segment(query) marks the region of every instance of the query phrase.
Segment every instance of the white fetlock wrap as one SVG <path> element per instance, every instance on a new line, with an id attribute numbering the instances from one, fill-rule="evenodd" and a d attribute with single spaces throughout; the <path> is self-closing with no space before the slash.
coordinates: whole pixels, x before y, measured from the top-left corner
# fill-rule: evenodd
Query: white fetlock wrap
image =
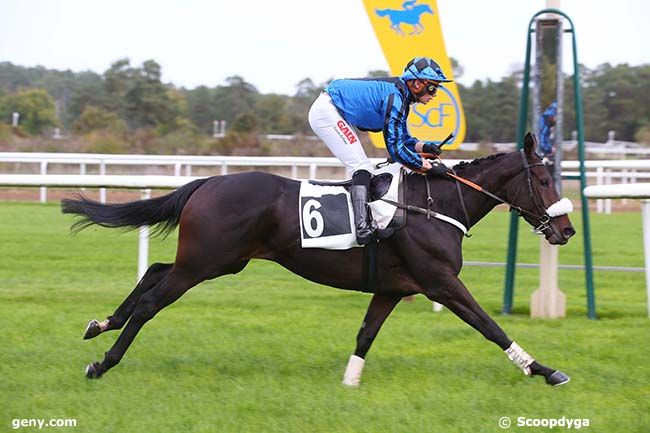
<path id="1" fill-rule="evenodd" d="M 355 355 L 351 355 L 344 375 L 342 383 L 346 386 L 351 387 L 358 387 L 360 383 L 361 376 L 365 362 L 365 360 Z"/>
<path id="2" fill-rule="evenodd" d="M 535 360 L 515 342 L 513 341 L 510 347 L 504 351 L 508 358 L 517 366 L 523 370 L 524 374 L 530 376 L 531 374 L 530 366 Z"/>
<path id="3" fill-rule="evenodd" d="M 557 202 L 556 202 L 549 207 L 546 212 L 550 217 L 554 217 L 558 216 L 565 215 L 573 211 L 573 206 L 571 201 L 567 198 L 563 198 Z"/>

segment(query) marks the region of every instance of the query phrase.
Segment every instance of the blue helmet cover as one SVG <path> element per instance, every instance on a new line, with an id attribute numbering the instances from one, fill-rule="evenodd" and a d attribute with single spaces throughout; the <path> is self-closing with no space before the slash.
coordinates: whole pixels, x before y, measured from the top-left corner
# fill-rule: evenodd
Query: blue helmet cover
<path id="1" fill-rule="evenodd" d="M 450 82 L 454 80 L 447 79 L 438 63 L 432 59 L 425 57 L 416 57 L 407 63 L 401 78 L 405 80 L 415 80 L 413 79 L 428 80 L 442 82 Z"/>

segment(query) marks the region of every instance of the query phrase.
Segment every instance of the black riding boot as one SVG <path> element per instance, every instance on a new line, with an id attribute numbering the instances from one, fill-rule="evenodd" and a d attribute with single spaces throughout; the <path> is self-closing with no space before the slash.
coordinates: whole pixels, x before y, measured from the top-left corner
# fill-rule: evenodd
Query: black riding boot
<path id="1" fill-rule="evenodd" d="M 368 197 L 368 193 L 371 176 L 369 172 L 365 170 L 359 170 L 353 174 L 352 180 L 351 195 L 352 206 L 353 210 L 356 236 L 358 244 L 363 245 L 367 244 L 371 241 L 374 230 L 369 218 Z"/>

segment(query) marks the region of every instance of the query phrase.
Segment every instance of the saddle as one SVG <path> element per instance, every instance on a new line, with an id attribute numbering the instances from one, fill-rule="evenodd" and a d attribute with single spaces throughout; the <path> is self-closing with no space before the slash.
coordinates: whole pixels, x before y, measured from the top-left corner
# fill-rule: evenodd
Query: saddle
<path id="1" fill-rule="evenodd" d="M 394 175 L 390 173 L 380 173 L 372 177 L 369 192 L 369 202 L 378 200 L 388 192 Z M 352 185 L 352 179 L 340 181 L 330 181 L 308 180 L 312 185 L 325 186 L 339 186 L 344 188 L 349 192 Z"/>
<path id="2" fill-rule="evenodd" d="M 351 180 L 329 182 L 325 181 L 309 180 L 301 183 L 299 202 L 299 209 L 301 228 L 301 243 L 304 248 L 346 249 L 358 246 L 353 228 L 353 216 L 350 199 Z M 403 202 L 406 189 L 406 173 L 399 164 L 391 164 L 376 170 L 371 182 L 369 193 L 369 206 L 372 212 L 374 222 L 379 229 L 391 228 L 398 230 L 404 227 L 406 223 L 406 210 L 386 202 L 382 199 L 386 199 L 396 202 Z"/>

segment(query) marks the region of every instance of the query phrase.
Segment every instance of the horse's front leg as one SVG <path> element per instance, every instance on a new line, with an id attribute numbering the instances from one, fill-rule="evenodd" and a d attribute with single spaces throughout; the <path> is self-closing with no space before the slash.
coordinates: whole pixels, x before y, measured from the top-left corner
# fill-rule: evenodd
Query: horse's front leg
<path id="1" fill-rule="evenodd" d="M 358 387 L 360 382 L 362 372 L 365 362 L 365 357 L 382 325 L 402 297 L 401 295 L 387 294 L 374 294 L 371 300 L 367 311 L 357 336 L 357 343 L 355 351 L 350 357 L 343 379 L 343 384 L 350 387 Z"/>
<path id="2" fill-rule="evenodd" d="M 542 375 L 548 384 L 555 386 L 567 383 L 571 379 L 560 371 L 547 368 L 536 361 L 515 342 L 511 340 L 499 326 L 479 305 L 462 282 L 455 276 L 443 277 L 439 282 L 441 289 L 432 291 L 426 295 L 432 300 L 443 304 L 464 321 L 476 329 L 489 340 L 498 345 L 505 353 L 507 357 L 527 375 Z"/>

